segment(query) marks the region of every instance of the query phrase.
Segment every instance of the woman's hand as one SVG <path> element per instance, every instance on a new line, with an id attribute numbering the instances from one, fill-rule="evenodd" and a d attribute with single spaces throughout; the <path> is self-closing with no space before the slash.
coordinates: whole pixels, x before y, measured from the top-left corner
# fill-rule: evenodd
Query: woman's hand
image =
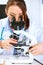
<path id="1" fill-rule="evenodd" d="M 43 43 L 39 43 L 33 46 L 32 47 L 29 51 L 34 55 L 38 55 L 43 54 Z"/>
<path id="2" fill-rule="evenodd" d="M 11 43 L 17 44 L 17 40 L 13 39 L 14 38 L 8 38 L 10 39 L 2 40 L 1 43 L 2 48 L 3 48 L 8 51 L 11 47 L 12 46 Z"/>

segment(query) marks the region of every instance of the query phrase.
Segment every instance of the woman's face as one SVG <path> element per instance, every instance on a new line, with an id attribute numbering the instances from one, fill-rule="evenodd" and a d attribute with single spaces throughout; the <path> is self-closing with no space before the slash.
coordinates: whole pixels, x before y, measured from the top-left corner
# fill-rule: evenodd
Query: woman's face
<path id="1" fill-rule="evenodd" d="M 15 5 L 12 5 L 8 8 L 7 15 L 10 21 L 12 20 L 12 16 L 14 16 L 16 19 L 16 21 L 19 21 L 21 15 L 24 21 L 24 18 L 22 10 L 20 9 L 21 8 Z"/>

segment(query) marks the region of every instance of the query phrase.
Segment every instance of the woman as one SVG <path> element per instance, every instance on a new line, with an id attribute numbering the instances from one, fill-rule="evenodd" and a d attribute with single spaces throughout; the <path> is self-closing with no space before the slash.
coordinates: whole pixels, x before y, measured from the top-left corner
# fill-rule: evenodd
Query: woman
<path id="1" fill-rule="evenodd" d="M 5 50 L 9 50 L 8 52 L 11 54 L 13 53 L 13 51 L 10 53 L 10 51 L 12 48 L 11 42 L 12 43 L 17 44 L 17 40 L 12 38 L 10 38 L 8 37 L 12 34 L 12 30 L 13 32 L 14 28 L 10 27 L 10 24 L 12 20 L 12 16 L 16 19 L 16 23 L 18 21 L 19 23 L 20 17 L 21 16 L 22 16 L 22 20 L 26 22 L 24 23 L 26 23 L 24 27 L 27 31 L 29 26 L 29 21 L 26 11 L 27 11 L 25 2 L 23 1 L 25 0 L 8 0 L 5 10 L 7 17 L 8 18 L 2 19 L 0 21 L 0 46 L 2 49 L 3 50 L 4 49 L 3 53 Z M 7 53 L 6 52 L 6 54 L 7 54 Z"/>

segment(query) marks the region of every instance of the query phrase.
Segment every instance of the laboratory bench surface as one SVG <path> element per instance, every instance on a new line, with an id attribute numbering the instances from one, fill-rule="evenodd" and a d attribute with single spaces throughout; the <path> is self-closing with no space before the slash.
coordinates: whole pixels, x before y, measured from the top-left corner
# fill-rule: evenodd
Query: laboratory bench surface
<path id="1" fill-rule="evenodd" d="M 32 63 L 29 64 L 29 63 L 26 63 L 24 64 L 24 63 L 17 63 L 17 64 L 16 63 L 11 63 L 9 62 L 9 57 L 11 57 L 11 56 L 6 56 L 4 55 L 4 56 L 0 55 L 0 65 L 43 65 L 43 58 L 41 59 L 42 60 L 42 62 L 40 60 L 38 60 L 39 58 L 38 59 L 36 58 L 33 61 Z M 4 58 L 5 60 L 3 60 Z M 5 61 L 5 60 L 7 60 Z M 5 58 L 6 58 L 6 59 Z M 31 60 L 30 60 L 31 61 Z M 22 62 L 22 61 L 21 62 Z"/>

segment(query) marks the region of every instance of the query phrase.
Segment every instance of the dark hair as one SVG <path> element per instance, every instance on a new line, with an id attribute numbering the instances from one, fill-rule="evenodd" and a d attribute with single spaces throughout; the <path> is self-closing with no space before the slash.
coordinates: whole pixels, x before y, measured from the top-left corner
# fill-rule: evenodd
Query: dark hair
<path id="1" fill-rule="evenodd" d="M 6 7 L 6 10 L 8 10 L 8 8 L 12 5 L 16 5 L 20 7 L 23 12 L 24 18 L 25 23 L 26 21 L 26 30 L 29 26 L 29 19 L 26 13 L 27 10 L 26 5 L 24 0 L 8 0 Z"/>

